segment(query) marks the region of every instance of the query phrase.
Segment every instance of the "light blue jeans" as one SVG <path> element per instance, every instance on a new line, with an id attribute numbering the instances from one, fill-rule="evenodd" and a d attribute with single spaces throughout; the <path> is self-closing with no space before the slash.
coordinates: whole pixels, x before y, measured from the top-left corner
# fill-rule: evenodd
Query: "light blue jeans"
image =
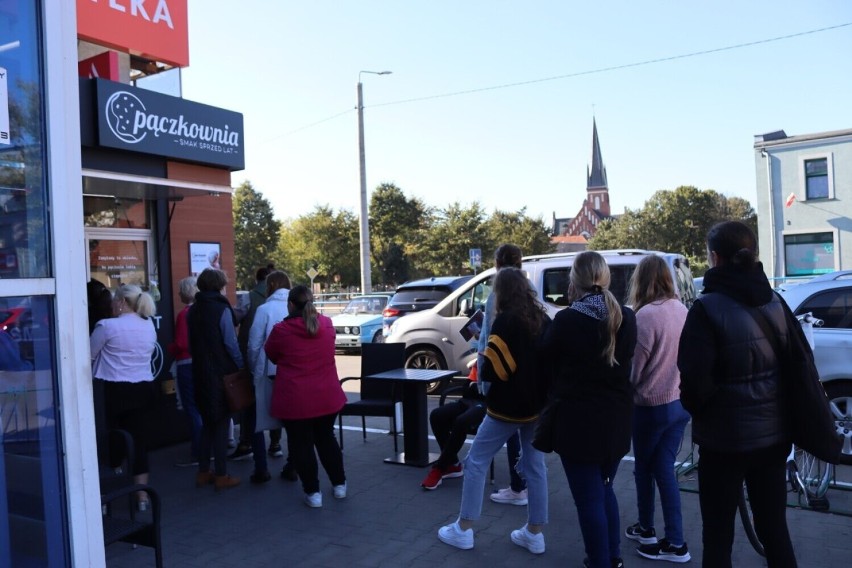
<path id="1" fill-rule="evenodd" d="M 528 498 L 528 525 L 542 525 L 548 523 L 548 493 L 546 468 L 544 454 L 532 447 L 531 443 L 533 438 L 535 423 L 521 425 L 502 421 L 486 416 L 479 427 L 468 454 L 464 461 L 464 476 L 460 516 L 460 520 L 477 521 L 481 514 L 487 473 L 493 457 L 515 432 L 519 432 L 521 443 L 521 453 L 517 468 L 519 474 L 527 480 Z"/>

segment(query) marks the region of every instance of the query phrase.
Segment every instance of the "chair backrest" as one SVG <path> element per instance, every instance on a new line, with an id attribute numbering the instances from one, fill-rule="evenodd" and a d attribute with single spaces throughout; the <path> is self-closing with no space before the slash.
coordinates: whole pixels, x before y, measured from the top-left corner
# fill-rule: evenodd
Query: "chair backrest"
<path id="1" fill-rule="evenodd" d="M 361 362 L 361 377 L 403 367 L 405 363 L 405 343 L 367 343 L 362 345 Z M 393 381 L 377 380 L 366 380 L 362 378 L 361 383 L 361 399 L 394 399 L 394 385 Z"/>

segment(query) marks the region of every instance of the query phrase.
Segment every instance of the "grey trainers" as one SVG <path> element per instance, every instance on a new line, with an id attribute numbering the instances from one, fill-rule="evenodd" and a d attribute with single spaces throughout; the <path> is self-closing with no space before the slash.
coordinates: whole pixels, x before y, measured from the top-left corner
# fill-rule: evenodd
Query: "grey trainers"
<path id="1" fill-rule="evenodd" d="M 534 554 L 541 554 L 545 552 L 545 543 L 543 533 L 534 534 L 529 531 L 526 524 L 522 528 L 512 531 L 510 537 L 513 543 L 517 545 L 525 548 L 530 552 Z"/>
<path id="2" fill-rule="evenodd" d="M 333 497 L 336 499 L 342 499 L 346 498 L 347 494 L 347 485 L 345 481 L 343 484 L 333 486 Z"/>
<path id="3" fill-rule="evenodd" d="M 472 529 L 462 530 L 459 526 L 457 521 L 451 524 L 443 527 L 438 531 L 438 537 L 442 542 L 460 549 L 466 550 L 474 548 L 474 537 Z"/>
<path id="4" fill-rule="evenodd" d="M 520 506 L 526 506 L 528 503 L 528 496 L 527 489 L 524 489 L 519 492 L 513 491 L 510 486 L 490 494 L 490 499 L 494 502 L 504 504 L 508 504 Z"/>
<path id="5" fill-rule="evenodd" d="M 304 502 L 307 506 L 313 508 L 318 508 L 322 507 L 322 494 L 319 492 L 315 492 L 317 493 L 305 494 Z"/>

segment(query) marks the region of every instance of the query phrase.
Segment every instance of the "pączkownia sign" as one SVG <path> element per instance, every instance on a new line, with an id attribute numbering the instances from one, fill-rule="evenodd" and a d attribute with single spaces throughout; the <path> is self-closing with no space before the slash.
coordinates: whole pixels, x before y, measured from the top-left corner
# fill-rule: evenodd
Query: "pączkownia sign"
<path id="1" fill-rule="evenodd" d="M 213 165 L 226 167 L 233 171 L 244 169 L 243 114 L 109 81 L 96 79 L 98 131 L 100 145 L 108 147 L 163 156 Z"/>

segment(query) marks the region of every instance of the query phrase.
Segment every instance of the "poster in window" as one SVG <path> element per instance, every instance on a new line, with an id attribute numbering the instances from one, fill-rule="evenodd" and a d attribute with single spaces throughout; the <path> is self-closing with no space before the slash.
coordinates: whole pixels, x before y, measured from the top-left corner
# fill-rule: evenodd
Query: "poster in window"
<path id="1" fill-rule="evenodd" d="M 209 243 L 189 242 L 190 260 L 190 271 L 195 277 L 204 270 L 209 268 L 222 269 L 220 258 L 221 250 L 220 243 Z"/>

